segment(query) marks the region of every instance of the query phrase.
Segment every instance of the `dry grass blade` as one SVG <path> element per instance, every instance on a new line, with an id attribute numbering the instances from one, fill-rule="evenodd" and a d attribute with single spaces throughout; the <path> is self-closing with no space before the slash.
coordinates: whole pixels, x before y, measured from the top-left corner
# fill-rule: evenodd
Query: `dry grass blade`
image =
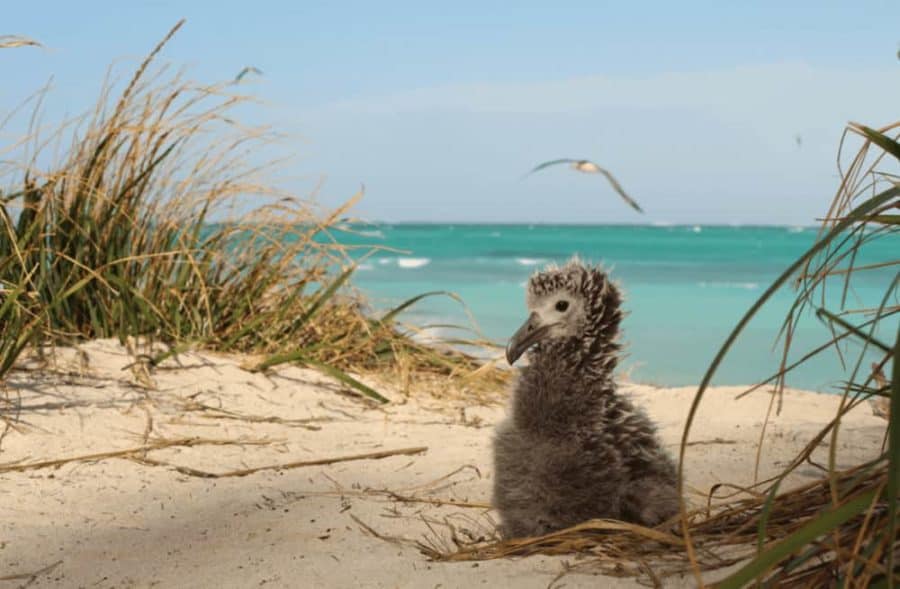
<path id="1" fill-rule="evenodd" d="M 449 506 L 475 509 L 486 510 L 493 508 L 489 503 L 465 501 L 453 499 L 443 499 L 431 497 L 417 497 L 405 495 L 393 491 L 385 490 L 374 490 L 363 493 L 365 495 L 382 495 L 390 500 L 402 503 L 412 503 L 425 504 L 435 506 Z"/>
<path id="2" fill-rule="evenodd" d="M 131 458 L 152 451 L 176 447 L 188 447 L 208 445 L 222 446 L 227 445 L 259 445 L 272 444 L 272 440 L 238 439 L 214 439 L 195 437 L 190 438 L 168 439 L 161 439 L 138 447 L 81 455 L 70 457 L 33 462 L 18 462 L 10 464 L 0 464 L 0 474 L 11 472 L 22 472 L 47 468 L 56 468 L 74 462 L 92 462 L 112 458 Z"/>
<path id="3" fill-rule="evenodd" d="M 448 550 L 436 550 L 432 545 L 420 543 L 419 549 L 430 558 L 437 560 L 460 561 L 489 559 L 538 554 L 555 555 L 578 553 L 597 556 L 597 565 L 607 572 L 627 570 L 633 575 L 645 575 L 647 566 L 661 578 L 690 571 L 690 564 L 686 557 L 685 540 L 673 522 L 651 529 L 616 521 L 595 520 L 539 537 L 471 544 Z M 764 528 L 763 545 L 768 547 L 797 534 L 813 523 L 821 521 L 823 512 L 830 506 L 829 479 L 825 479 L 770 497 L 759 495 L 720 506 L 709 515 L 702 509 L 689 514 L 692 537 L 697 546 L 698 564 L 705 571 L 724 567 L 745 560 L 756 553 L 759 530 Z M 852 496 L 845 511 L 871 505 L 883 513 L 887 508 L 885 503 L 871 503 L 882 487 L 879 477 L 887 470 L 883 461 L 881 467 L 872 472 L 865 466 L 840 473 L 840 483 Z M 847 544 L 865 517 L 857 513 L 844 529 L 836 545 Z M 818 574 L 827 577 L 831 572 L 826 561 L 819 564 Z M 826 548 L 833 539 L 822 542 Z"/>
<path id="4" fill-rule="evenodd" d="M 60 565 L 64 561 L 60 560 L 51 564 L 36 571 L 31 572 L 8 575 L 0 577 L 0 581 L 27 580 L 26 584 L 19 587 L 26 587 L 36 580 L 40 576 L 50 572 Z"/>
<path id="5" fill-rule="evenodd" d="M 163 466 L 172 468 L 178 472 L 186 475 L 201 478 L 221 478 L 242 477 L 265 471 L 280 471 L 298 468 L 333 464 L 343 462 L 362 460 L 378 460 L 394 456 L 409 455 L 416 455 L 427 451 L 428 447 L 413 447 L 401 449 L 381 451 L 352 455 L 302 461 L 297 461 L 271 465 L 214 473 L 183 466 L 176 465 L 135 455 L 127 456 L 137 462 L 153 466 Z"/>
<path id="6" fill-rule="evenodd" d="M 313 424 L 318 422 L 331 421 L 329 418 L 317 417 L 298 419 L 283 418 L 275 415 L 252 415 L 229 410 L 219 407 L 215 407 L 189 399 L 181 403 L 179 407 L 180 411 L 193 411 L 200 412 L 203 417 L 211 419 L 243 421 L 249 423 L 267 423 L 284 425 L 290 427 L 298 427 L 317 432 L 321 427 Z"/>

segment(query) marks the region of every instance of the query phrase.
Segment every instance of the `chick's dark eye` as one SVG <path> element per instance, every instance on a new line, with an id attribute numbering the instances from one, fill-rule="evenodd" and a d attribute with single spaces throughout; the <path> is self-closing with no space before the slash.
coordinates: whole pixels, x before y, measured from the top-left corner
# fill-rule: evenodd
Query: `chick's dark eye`
<path id="1" fill-rule="evenodd" d="M 569 305 L 568 301 L 562 300 L 561 300 L 556 303 L 555 308 L 558 312 L 564 312 L 568 309 Z"/>

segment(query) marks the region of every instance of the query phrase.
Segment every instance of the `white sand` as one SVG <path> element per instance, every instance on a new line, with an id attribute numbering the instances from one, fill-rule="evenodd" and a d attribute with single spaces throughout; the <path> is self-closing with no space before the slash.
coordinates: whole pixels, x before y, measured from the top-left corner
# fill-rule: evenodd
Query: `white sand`
<path id="1" fill-rule="evenodd" d="M 83 346 L 89 363 L 80 369 L 72 359 L 68 371 L 16 371 L 6 382 L 10 399 L 21 405 L 21 423 L 2 440 L 0 463 L 33 462 L 142 446 L 148 437 L 271 440 L 267 445 L 176 447 L 147 453 L 149 459 L 215 472 L 267 465 L 424 446 L 425 453 L 256 473 L 240 478 L 200 478 L 120 458 L 66 464 L 60 467 L 0 474 L 0 577 L 52 568 L 36 577 L 31 586 L 90 587 L 503 587 L 546 587 L 573 559 L 538 557 L 474 563 L 432 563 L 412 546 L 390 543 L 367 534 L 353 516 L 381 534 L 421 540 L 437 535 L 448 541 L 445 517 L 461 534 L 490 535 L 493 515 L 488 509 L 400 501 L 388 494 L 485 504 L 490 500 L 492 425 L 504 415 L 503 407 L 463 407 L 461 403 L 422 398 L 378 408 L 341 394 L 340 388 L 317 373 L 288 366 L 267 376 L 242 371 L 239 358 L 194 354 L 180 356 L 181 368 L 155 371 L 155 389 L 138 388 L 130 371 L 120 369 L 131 360 L 119 345 L 104 341 Z M 706 442 L 689 447 L 688 486 L 704 491 L 717 482 L 751 484 L 758 437 L 770 396 L 762 391 L 735 402 L 739 388 L 718 388 L 707 394 L 691 439 Z M 788 461 L 835 412 L 838 397 L 791 391 L 785 395 L 783 412 L 770 421 L 760 477 L 768 476 Z M 626 390 L 658 421 L 664 441 L 676 452 L 694 388 L 666 389 L 629 385 Z M 846 467 L 878 453 L 886 425 L 865 405 L 844 420 L 838 462 Z M 223 419 L 185 407 L 193 402 L 240 414 L 285 419 L 311 419 L 316 431 L 292 424 Z M 566 586 L 638 586 L 632 579 L 599 579 L 585 574 L 570 574 L 561 581 Z M 791 482 L 810 480 L 818 474 L 813 466 L 803 466 Z M 0 581 L 0 587 L 18 587 L 30 579 Z M 693 579 L 669 579 L 673 585 L 693 586 Z M 814 456 L 824 464 L 828 450 L 820 448 Z"/>

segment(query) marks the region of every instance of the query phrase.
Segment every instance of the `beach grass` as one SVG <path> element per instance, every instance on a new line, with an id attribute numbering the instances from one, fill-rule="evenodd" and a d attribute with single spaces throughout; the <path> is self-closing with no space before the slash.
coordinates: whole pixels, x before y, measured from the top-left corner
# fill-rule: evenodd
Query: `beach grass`
<path id="1" fill-rule="evenodd" d="M 681 456 L 682 460 L 693 417 L 718 364 L 742 329 L 775 290 L 792 280 L 798 293 L 787 313 L 781 333 L 784 353 L 765 423 L 778 403 L 790 368 L 786 359 L 791 347 L 791 336 L 808 308 L 831 328 L 832 340 L 813 354 L 833 353 L 846 370 L 839 413 L 776 478 L 757 484 L 766 502 L 737 512 L 737 518 L 754 519 L 758 538 L 756 556 L 719 584 L 723 588 L 738 588 L 755 581 L 769 585 L 816 587 L 835 583 L 845 587 L 894 586 L 900 582 L 897 499 L 900 488 L 900 441 L 897 418 L 900 407 L 900 331 L 897 317 L 900 273 L 885 280 L 882 300 L 877 308 L 855 309 L 848 295 L 856 276 L 864 272 L 900 266 L 900 258 L 890 258 L 860 267 L 855 261 L 871 241 L 893 237 L 900 229 L 900 217 L 893 213 L 900 205 L 900 178 L 888 171 L 900 161 L 900 143 L 895 139 L 900 122 L 877 130 L 852 122 L 845 132 L 862 139 L 862 145 L 853 156 L 825 218 L 816 243 L 775 281 L 743 318 L 718 353 L 698 389 L 684 433 Z M 836 455 L 841 435 L 841 417 L 852 408 L 869 402 L 888 419 L 887 439 L 877 460 L 848 469 L 838 469 Z M 830 457 L 817 493 L 811 497 L 794 490 L 779 494 L 781 481 L 806 460 L 813 449 L 827 439 Z M 773 513 L 787 509 L 789 533 L 771 538 Z M 683 517 L 686 545 L 694 570 L 700 577 L 691 527 Z M 826 307 L 826 288 L 842 293 L 838 309 Z M 855 343 L 853 355 L 842 353 L 839 343 L 847 338 Z M 865 365 L 868 352 L 876 353 L 878 361 Z M 878 333 L 885 333 L 892 340 L 880 341 Z"/>
<path id="2" fill-rule="evenodd" d="M 384 403 L 386 398 L 351 373 L 426 375 L 437 380 L 469 376 L 481 366 L 476 360 L 456 350 L 423 345 L 398 323 L 398 314 L 416 301 L 411 300 L 378 318 L 348 286 L 356 264 L 332 230 L 362 195 L 362 191 L 334 210 L 320 211 L 315 203 L 269 186 L 265 180 L 277 163 L 258 163 L 255 155 L 278 140 L 270 129 L 243 127 L 234 112 L 251 99 L 238 93 L 234 83 L 198 84 L 154 61 L 181 24 L 173 28 L 122 85 L 109 80 L 90 114 L 65 123 L 47 137 L 35 131 L 9 150 L 14 156 L 2 171 L 7 187 L 0 197 L 0 281 L 4 292 L 0 311 L 0 378 L 28 348 L 111 337 L 145 345 L 137 358 L 150 370 L 163 360 L 191 347 L 251 354 L 260 359 L 251 368 L 262 370 L 286 361 L 300 362 L 329 374 L 361 394 Z M 50 159 L 49 149 L 63 144 L 61 157 Z"/>

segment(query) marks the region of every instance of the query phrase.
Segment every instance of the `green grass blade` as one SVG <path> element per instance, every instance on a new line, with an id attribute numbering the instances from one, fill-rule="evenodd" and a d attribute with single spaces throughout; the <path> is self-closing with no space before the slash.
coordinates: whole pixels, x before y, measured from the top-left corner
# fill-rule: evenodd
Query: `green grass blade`
<path id="1" fill-rule="evenodd" d="M 823 308 L 819 308 L 816 312 L 817 317 L 826 319 L 831 322 L 836 324 L 866 342 L 880 349 L 886 353 L 892 353 L 892 348 L 885 344 L 838 316 Z"/>
<path id="2" fill-rule="evenodd" d="M 760 514 L 760 520 L 758 526 L 758 532 L 757 549 L 758 555 L 762 553 L 765 542 L 767 526 L 771 510 L 781 484 L 782 480 L 778 479 L 772 486 L 767 497 L 766 501 Z"/>
<path id="3" fill-rule="evenodd" d="M 801 550 L 814 540 L 836 528 L 855 516 L 864 512 L 872 503 L 876 495 L 876 489 L 871 489 L 834 509 L 826 512 L 800 529 L 774 545 L 755 558 L 736 572 L 717 584 L 717 589 L 740 589 L 754 580 L 759 580 L 767 571 L 787 557 Z"/>
<path id="4" fill-rule="evenodd" d="M 894 587 L 894 550 L 893 546 L 896 536 L 897 512 L 897 498 L 900 491 L 900 423 L 897 418 L 900 414 L 900 325 L 898 325 L 898 334 L 894 345 L 891 389 L 888 452 L 889 465 L 887 473 L 888 478 L 886 488 L 889 513 L 884 542 L 888 556 L 887 575 L 889 589 Z"/>
<path id="5" fill-rule="evenodd" d="M 336 292 L 349 278 L 355 270 L 355 266 L 351 266 L 335 279 L 316 299 L 299 321 L 300 326 L 307 323 L 319 310 Z"/>
<path id="6" fill-rule="evenodd" d="M 204 342 L 186 342 L 173 346 L 168 350 L 151 357 L 147 362 L 151 367 L 155 367 L 168 358 L 177 356 L 195 347 L 203 344 Z"/>
<path id="7" fill-rule="evenodd" d="M 383 396 L 373 389 L 344 372 L 339 369 L 327 364 L 315 360 L 307 359 L 305 363 L 316 368 L 328 375 L 355 389 L 365 396 L 373 399 L 381 403 L 390 403 L 389 399 Z"/>
<path id="8" fill-rule="evenodd" d="M 382 403 L 388 403 L 389 400 L 370 387 L 348 375 L 343 371 L 328 364 L 314 360 L 308 357 L 309 350 L 298 350 L 289 353 L 273 355 L 254 367 L 252 371 L 263 371 L 277 365 L 290 362 L 299 362 L 313 367 L 355 389 L 366 396 Z"/>
<path id="9" fill-rule="evenodd" d="M 900 144 L 889 137 L 875 130 L 863 125 L 854 124 L 852 127 L 862 132 L 868 139 L 899 160 L 900 160 Z"/>
<path id="10" fill-rule="evenodd" d="M 270 356 L 252 368 L 253 371 L 264 371 L 272 367 L 285 363 L 301 361 L 305 360 L 308 351 L 304 349 L 289 352 L 276 354 Z"/>
<path id="11" fill-rule="evenodd" d="M 399 314 L 411 306 L 426 298 L 436 296 L 447 296 L 458 302 L 462 303 L 462 299 L 457 294 L 450 291 L 430 291 L 413 297 L 396 306 L 384 315 L 380 320 L 381 323 L 389 323 Z"/>

